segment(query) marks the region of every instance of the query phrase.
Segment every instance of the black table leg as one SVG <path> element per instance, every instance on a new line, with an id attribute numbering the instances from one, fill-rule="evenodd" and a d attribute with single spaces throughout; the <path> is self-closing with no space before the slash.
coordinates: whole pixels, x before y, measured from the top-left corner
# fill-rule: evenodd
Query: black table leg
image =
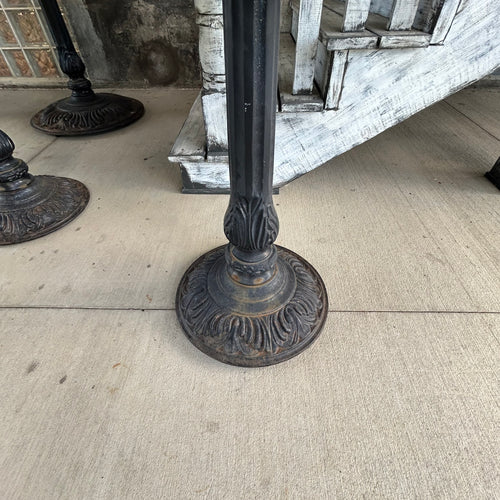
<path id="1" fill-rule="evenodd" d="M 94 93 L 91 88 L 91 82 L 85 78 L 85 66 L 75 49 L 63 17 L 56 0 L 40 0 L 41 6 L 46 16 L 52 36 L 56 42 L 61 70 L 69 77 L 68 87 L 72 92 L 71 96 L 50 105 L 36 114 L 31 121 L 32 126 L 48 134 L 59 136 L 72 136 L 96 134 L 111 131 L 128 125 L 139 119 L 144 113 L 144 108 L 141 102 L 131 98 L 109 93 Z"/>
<path id="2" fill-rule="evenodd" d="M 225 233 L 231 244 L 213 250 L 196 261 L 184 275 L 177 292 L 177 314 L 184 331 L 194 345 L 217 360 L 234 365 L 254 367 L 270 365 L 284 361 L 298 354 L 313 342 L 323 326 L 327 312 L 327 294 L 320 276 L 303 258 L 284 248 L 275 246 L 279 225 L 272 198 L 272 190 L 277 90 L 277 67 L 279 35 L 280 0 L 224 0 L 225 43 L 231 195 L 224 223 Z"/>
<path id="3" fill-rule="evenodd" d="M 89 200 L 89 192 L 83 184 L 75 180 L 66 178 L 49 176 L 33 176 L 28 173 L 28 167 L 25 162 L 12 156 L 15 148 L 14 143 L 4 132 L 0 130 L 0 246 L 28 241 L 43 236 L 56 230 L 71 221 L 83 211 Z"/>
<path id="4" fill-rule="evenodd" d="M 491 182 L 499 189 L 500 189 L 500 158 L 499 158 L 492 169 L 484 175 Z"/>

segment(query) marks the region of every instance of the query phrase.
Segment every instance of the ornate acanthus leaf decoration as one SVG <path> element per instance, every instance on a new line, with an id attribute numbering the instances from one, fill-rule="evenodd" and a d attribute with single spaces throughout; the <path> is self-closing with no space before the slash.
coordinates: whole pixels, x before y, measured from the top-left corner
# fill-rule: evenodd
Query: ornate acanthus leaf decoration
<path id="1" fill-rule="evenodd" d="M 202 263 L 198 262 L 188 271 L 178 290 L 178 310 L 182 323 L 186 322 L 187 330 L 194 343 L 198 345 L 197 339 L 211 349 L 229 357 L 242 355 L 248 358 L 258 358 L 263 356 L 276 354 L 307 342 L 313 338 L 325 314 L 326 294 L 318 281 L 314 280 L 304 265 L 293 253 L 278 247 L 279 257 L 287 262 L 294 270 L 297 281 L 296 291 L 291 300 L 280 309 L 270 314 L 259 316 L 249 316 L 239 315 L 218 305 L 210 295 L 207 284 L 207 272 L 223 254 L 224 248 L 210 254 Z"/>
<path id="2" fill-rule="evenodd" d="M 59 48 L 59 60 L 62 71 L 69 76 L 73 80 L 84 78 L 84 74 L 86 69 L 84 64 L 82 60 L 78 54 L 74 51 L 68 50 L 63 48 Z"/>
<path id="3" fill-rule="evenodd" d="M 59 129 L 63 130 L 70 129 L 92 129 L 97 128 L 107 123 L 115 121 L 134 111 L 128 109 L 120 103 L 115 103 L 104 106 L 81 110 L 76 110 L 72 112 L 59 109 L 56 105 L 47 107 L 41 115 L 39 122 L 41 126 L 45 126 L 52 129 Z"/>
<path id="4" fill-rule="evenodd" d="M 266 204 L 261 197 L 249 199 L 242 197 L 236 197 L 231 200 L 230 205 L 226 213 L 224 223 L 224 230 L 229 241 L 239 248 L 248 251 L 261 251 L 266 249 L 276 240 L 279 230 L 279 224 L 278 217 L 272 202 Z"/>
<path id="5" fill-rule="evenodd" d="M 42 232 L 56 222 L 59 224 L 66 219 L 70 219 L 79 207 L 84 207 L 88 198 L 88 193 L 84 185 L 71 179 L 61 178 L 53 178 L 49 176 L 39 176 L 36 181 L 49 183 L 42 194 L 33 197 L 34 206 L 27 206 L 23 199 L 20 203 L 20 209 L 14 209 L 0 205 L 0 244 L 11 241 L 13 235 L 20 237 L 28 233 Z M 52 184 L 52 178 L 57 185 L 57 190 Z M 22 191 L 19 196 L 23 195 Z"/>

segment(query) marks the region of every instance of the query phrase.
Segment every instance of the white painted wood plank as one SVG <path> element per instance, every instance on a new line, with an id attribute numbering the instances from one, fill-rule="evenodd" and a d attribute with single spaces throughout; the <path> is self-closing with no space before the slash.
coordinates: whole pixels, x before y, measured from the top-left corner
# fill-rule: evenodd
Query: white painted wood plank
<path id="1" fill-rule="evenodd" d="M 315 81 L 319 89 L 320 94 L 324 98 L 326 98 L 327 90 L 331 72 L 332 52 L 328 51 L 323 43 L 319 43 L 317 53 L 315 69 Z"/>
<path id="2" fill-rule="evenodd" d="M 379 36 L 367 30 L 352 33 L 342 32 L 343 19 L 340 14 L 328 8 L 329 4 L 325 2 L 325 7 L 323 10 L 323 14 L 321 22 L 320 39 L 326 46 L 328 50 L 337 50 L 360 49 L 373 48 L 377 47 Z"/>
<path id="3" fill-rule="evenodd" d="M 206 146 L 206 139 L 201 100 L 201 94 L 196 99 L 184 124 L 173 146 L 168 159 L 173 162 L 180 162 L 184 160 L 196 161 L 205 159 Z"/>
<path id="4" fill-rule="evenodd" d="M 409 31 L 405 32 L 391 32 L 386 35 L 382 35 L 380 38 L 379 49 L 385 49 L 410 48 L 424 48 L 428 46 L 430 42 L 430 35 L 428 34 L 416 31 Z"/>
<path id="5" fill-rule="evenodd" d="M 461 2 L 461 0 L 445 0 L 438 15 L 436 23 L 434 27 L 432 36 L 431 40 L 431 44 L 442 44 L 444 41 L 449 31 L 454 20 Z"/>
<path id="6" fill-rule="evenodd" d="M 387 28 L 389 30 L 409 30 L 412 28 L 419 3 L 419 0 L 394 0 Z"/>
<path id="7" fill-rule="evenodd" d="M 225 87 L 225 66 L 224 47 L 223 20 L 221 15 L 197 15 L 197 23 L 199 27 L 199 52 L 203 78 L 203 86 L 205 90 L 210 90 L 223 91 Z"/>
<path id="8" fill-rule="evenodd" d="M 199 14 L 218 14 L 222 15 L 223 11 L 222 0 L 194 0 L 194 3 L 196 10 Z"/>
<path id="9" fill-rule="evenodd" d="M 206 132 L 207 158 L 209 160 L 214 156 L 227 155 L 228 146 L 227 125 L 226 94 L 218 92 L 203 92 L 201 97 L 202 101 L 203 113 Z"/>
<path id="10" fill-rule="evenodd" d="M 370 7 L 370 0 L 346 0 L 344 18 L 342 30 L 346 32 L 359 31 L 363 31 Z"/>
<path id="11" fill-rule="evenodd" d="M 423 50 L 373 51 L 349 51 L 349 68 L 345 76 L 341 110 L 305 116 L 280 114 L 277 119 L 276 170 L 280 179 L 297 177 L 361 143 L 476 80 L 488 74 L 496 68 L 500 59 L 500 38 L 498 34 L 498 0 L 486 0 L 480 5 L 472 1 L 457 15 L 444 46 L 430 46 Z M 290 155 L 292 148 L 296 153 Z"/>
<path id="12" fill-rule="evenodd" d="M 276 183 L 286 183 L 398 123 L 415 113 L 494 71 L 500 59 L 500 38 L 498 30 L 499 0 L 484 0 L 480 5 L 472 0 L 462 4 L 443 46 L 430 46 L 421 50 L 385 50 L 349 51 L 349 68 L 345 76 L 341 110 L 321 113 L 280 113 L 277 117 L 276 165 L 275 174 Z"/>
<path id="13" fill-rule="evenodd" d="M 298 12 L 298 28 L 296 38 L 296 52 L 293 85 L 293 94 L 311 94 L 313 86 L 315 59 L 318 42 L 322 8 L 322 0 L 300 0 Z"/>
<path id="14" fill-rule="evenodd" d="M 346 72 L 348 57 L 348 51 L 335 51 L 333 54 L 332 68 L 328 88 L 327 95 L 325 101 L 325 109 L 329 110 L 338 109 L 342 92 L 345 72 Z"/>
<path id="15" fill-rule="evenodd" d="M 281 112 L 300 112 L 321 111 L 324 107 L 324 103 L 317 90 L 314 84 L 311 92 L 307 94 L 293 94 L 294 70 L 296 67 L 295 61 L 296 55 L 296 47 L 294 41 L 289 33 L 282 33 L 280 39 L 279 76 L 279 92 Z"/>
<path id="16" fill-rule="evenodd" d="M 398 31 L 386 29 L 386 19 L 380 15 L 374 14 L 370 14 L 365 27 L 371 32 L 379 36 L 379 42 L 378 47 L 383 49 L 402 48 L 417 48 L 426 47 L 430 44 L 431 35 L 417 30 L 400 30 Z"/>

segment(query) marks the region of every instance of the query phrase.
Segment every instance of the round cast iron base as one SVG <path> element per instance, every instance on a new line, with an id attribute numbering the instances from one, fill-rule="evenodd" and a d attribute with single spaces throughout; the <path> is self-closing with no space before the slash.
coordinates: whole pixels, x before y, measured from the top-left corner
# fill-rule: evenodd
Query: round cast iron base
<path id="1" fill-rule="evenodd" d="M 209 252 L 194 262 L 184 275 L 178 288 L 176 302 L 177 315 L 187 337 L 200 350 L 219 361 L 233 365 L 247 367 L 261 367 L 283 362 L 297 355 L 313 343 L 319 334 L 326 318 L 328 307 L 327 293 L 322 279 L 312 266 L 299 256 L 287 249 L 277 246 L 278 256 L 275 275 L 267 283 L 257 286 L 239 285 L 229 277 L 225 256 L 226 245 Z"/>
<path id="2" fill-rule="evenodd" d="M 72 96 L 53 103 L 33 116 L 31 123 L 33 127 L 48 134 L 58 136 L 78 136 L 96 134 L 107 132 L 130 125 L 144 115 L 144 107 L 142 103 L 135 99 L 113 94 L 105 93 L 92 94 L 86 97 L 76 97 Z"/>
<path id="3" fill-rule="evenodd" d="M 66 178 L 49 176 L 29 176 L 30 183 L 24 187 L 11 191 L 0 191 L 0 245 L 5 245 L 26 242 L 45 235 L 54 231 L 68 223 L 78 216 L 85 208 L 89 200 L 89 192 L 83 184 L 75 180 Z"/>

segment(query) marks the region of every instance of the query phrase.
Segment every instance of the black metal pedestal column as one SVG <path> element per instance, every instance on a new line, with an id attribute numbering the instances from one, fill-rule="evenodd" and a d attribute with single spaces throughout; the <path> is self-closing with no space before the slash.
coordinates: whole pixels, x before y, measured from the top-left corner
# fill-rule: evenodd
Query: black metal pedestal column
<path id="1" fill-rule="evenodd" d="M 320 332 L 327 314 L 327 296 L 323 282 L 311 265 L 291 251 L 274 245 L 278 232 L 278 218 L 272 202 L 272 188 L 277 88 L 277 60 L 278 56 L 280 0 L 224 0 L 225 42 L 231 195 L 224 226 L 230 244 L 212 251 L 198 259 L 184 275 L 177 292 L 177 314 L 186 335 L 198 348 L 214 358 L 230 364 L 253 367 L 269 365 L 284 361 L 298 354 L 312 343 Z"/>
<path id="2" fill-rule="evenodd" d="M 70 78 L 68 86 L 72 92 L 71 96 L 50 105 L 36 114 L 31 121 L 32 126 L 51 135 L 62 136 L 72 136 L 96 134 L 111 131 L 128 125 L 139 119 L 144 113 L 144 108 L 141 102 L 134 99 L 118 95 L 106 93 L 94 93 L 91 88 L 91 82 L 85 78 L 85 66 L 76 51 L 56 0 L 40 0 L 41 6 L 47 18 L 50 30 L 57 45 L 60 66 L 63 72 Z"/>
<path id="3" fill-rule="evenodd" d="M 499 190 L 500 188 L 500 158 L 499 158 L 492 169 L 488 172 L 485 175 L 487 179 L 491 181 Z"/>
<path id="4" fill-rule="evenodd" d="M 12 156 L 15 148 L 14 143 L 4 132 L 0 130 L 0 245 L 14 244 L 31 240 L 43 236 L 56 230 L 71 221 L 83 211 L 89 200 L 89 192 L 83 184 L 73 179 L 49 176 L 33 176 L 28 173 L 28 167 L 25 162 Z"/>

